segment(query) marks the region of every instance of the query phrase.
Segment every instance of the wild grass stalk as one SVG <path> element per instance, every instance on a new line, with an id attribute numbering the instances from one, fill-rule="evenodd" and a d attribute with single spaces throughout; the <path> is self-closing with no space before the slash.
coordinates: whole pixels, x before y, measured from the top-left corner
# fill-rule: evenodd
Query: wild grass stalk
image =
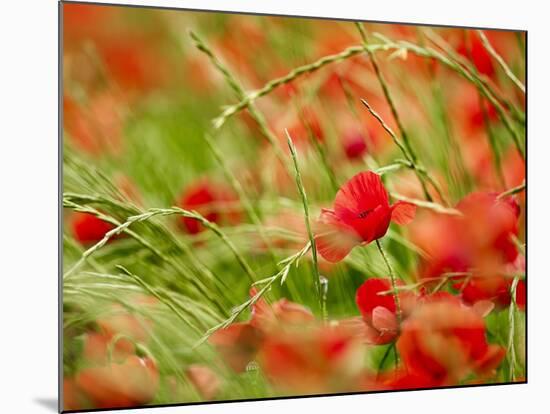
<path id="1" fill-rule="evenodd" d="M 440 204 L 423 200 L 419 200 L 414 198 L 407 197 L 400 194 L 394 192 L 390 192 L 390 194 L 393 198 L 413 204 L 419 207 L 428 209 L 438 213 L 443 214 L 455 216 L 462 216 L 462 214 L 459 210 L 452 208 L 443 206 Z"/>
<path id="2" fill-rule="evenodd" d="M 142 214 L 141 208 L 135 205 L 122 194 L 109 178 L 99 170 L 86 164 L 70 151 L 64 151 L 64 175 L 72 177 L 77 181 L 71 185 L 66 178 L 63 187 L 80 189 L 87 188 L 90 192 L 103 195 L 78 194 L 68 191 L 64 191 L 64 203 L 66 199 L 83 206 L 99 206 L 112 212 L 125 219 L 130 216 Z M 186 273 L 180 257 L 187 258 L 192 270 L 221 288 L 222 297 L 227 288 L 223 284 L 223 280 L 214 276 L 208 267 L 203 264 L 186 243 L 181 242 L 173 233 L 160 223 L 156 223 L 152 221 L 143 222 L 149 227 L 148 237 L 150 244 L 143 238 L 136 238 L 134 232 L 130 233 L 126 232 L 164 261 L 177 269 L 179 274 Z M 153 246 L 166 246 L 180 253 L 169 258 Z M 111 217 L 103 217 L 105 221 L 117 226 L 119 222 L 113 223 Z M 98 210 L 94 211 L 99 214 Z"/>
<path id="3" fill-rule="evenodd" d="M 389 47 L 406 50 L 411 52 L 419 56 L 434 58 L 459 74 L 474 85 L 478 90 L 491 104 L 496 110 L 500 120 L 511 137 L 522 158 L 525 158 L 525 149 L 521 142 L 521 138 L 515 128 L 513 127 L 501 101 L 503 98 L 497 100 L 496 94 L 490 85 L 469 68 L 460 64 L 453 57 L 447 56 L 429 47 L 422 47 L 407 41 L 401 41 L 395 42 L 385 39 Z M 517 116 L 520 115 L 519 110 L 515 110 L 513 105 L 509 103 L 505 105 Z"/>
<path id="4" fill-rule="evenodd" d="M 247 96 L 246 92 L 235 77 L 198 35 L 191 31 L 190 35 L 198 49 L 207 55 L 214 67 L 218 69 L 228 84 L 235 93 L 238 99 L 244 100 Z M 262 134 L 271 145 L 279 161 L 286 167 L 290 174 L 292 174 L 292 168 L 288 165 L 287 160 L 277 138 L 271 130 L 264 116 L 256 107 L 251 100 L 246 106 L 252 118 L 258 125 Z M 323 147 L 316 138 L 312 136 L 310 125 L 306 125 L 310 139 L 316 149 L 333 187 L 337 188 L 338 186 L 334 171 L 330 166 L 327 159 L 326 153 Z"/>
<path id="5" fill-rule="evenodd" d="M 483 45 L 489 54 L 496 60 L 503 70 L 506 75 L 514 84 L 519 90 L 525 94 L 525 86 L 514 74 L 508 66 L 502 57 L 496 51 L 491 44 L 489 40 L 486 36 L 483 30 L 476 30 L 481 40 Z"/>
<path id="6" fill-rule="evenodd" d="M 268 94 L 278 87 L 291 82 L 305 74 L 312 73 L 327 65 L 347 59 L 364 52 L 364 46 L 351 46 L 338 53 L 325 56 L 314 62 L 294 68 L 286 75 L 272 80 L 268 82 L 261 88 L 248 93 L 241 101 L 234 105 L 226 107 L 220 116 L 214 119 L 213 124 L 215 129 L 220 129 L 229 118 L 240 111 L 248 107 L 249 104 L 259 98 Z M 373 45 L 368 48 L 374 51 L 387 49 L 384 45 Z"/>
<path id="7" fill-rule="evenodd" d="M 103 197 L 91 196 L 87 196 L 65 193 L 63 199 L 64 207 L 70 208 L 76 211 L 91 214 L 108 223 L 112 224 L 115 228 L 99 242 L 100 246 L 95 248 L 93 246 L 88 249 L 88 253 L 84 253 L 82 258 L 73 265 L 63 276 L 65 279 L 81 266 L 83 262 L 96 252 L 106 243 L 105 239 L 109 239 L 115 236 L 119 230 L 133 238 L 181 275 L 204 297 L 209 299 L 218 309 L 224 315 L 225 309 L 219 301 L 217 296 L 210 292 L 201 279 L 192 274 L 174 258 L 168 256 L 140 235 L 128 228 L 130 224 L 138 222 L 152 223 L 148 219 L 156 215 L 162 214 L 159 212 L 147 212 L 142 215 L 138 214 L 134 217 L 139 216 L 128 223 L 119 221 L 111 217 L 88 205 L 78 204 L 78 202 L 89 202 L 104 203 L 108 205 L 123 206 L 125 205 Z M 163 241 L 170 240 L 167 236 Z M 135 210 L 130 209 L 130 211 L 135 212 Z M 178 248 L 182 245 L 177 244 Z"/>
<path id="8" fill-rule="evenodd" d="M 287 130 L 285 130 L 287 140 L 294 166 L 295 172 L 295 180 L 302 202 L 304 213 L 304 219 L 309 240 L 311 246 L 314 284 L 318 298 L 321 305 L 321 299 L 322 295 L 320 281 L 320 275 L 318 265 L 317 249 L 310 221 L 308 201 L 305 189 L 302 180 L 298 163 L 296 150 L 291 137 Z"/>
<path id="9" fill-rule="evenodd" d="M 138 276 L 134 274 L 121 265 L 117 265 L 116 268 L 124 274 L 128 276 L 148 293 L 153 296 L 166 306 L 173 311 L 176 316 L 195 331 L 200 334 L 199 328 L 192 324 L 179 310 L 174 304 L 172 300 L 167 296 L 160 295 L 157 291 L 150 286 L 142 279 Z"/>
<path id="10" fill-rule="evenodd" d="M 498 197 L 500 199 L 513 195 L 517 194 L 525 190 L 526 188 L 526 183 L 524 180 L 521 184 L 515 187 L 509 189 L 499 194 Z"/>
<path id="11" fill-rule="evenodd" d="M 244 100 L 246 97 L 246 92 L 234 76 L 229 70 L 217 57 L 213 52 L 199 36 L 191 30 L 189 34 L 198 50 L 207 55 L 213 65 L 222 75 L 226 82 L 234 92 L 239 100 Z M 277 138 L 270 129 L 266 120 L 262 113 L 258 110 L 256 108 L 253 101 L 248 101 L 245 106 L 248 110 L 251 116 L 259 127 L 262 134 L 272 147 L 279 161 L 285 166 L 287 165 L 286 158 Z"/>
<path id="12" fill-rule="evenodd" d="M 308 242 L 301 250 L 289 257 L 279 262 L 279 264 L 284 266 L 272 276 L 256 281 L 253 286 L 263 285 L 261 289 L 258 290 L 256 294 L 238 306 L 233 309 L 231 315 L 227 319 L 207 330 L 197 343 L 192 348 L 196 348 L 205 342 L 214 332 L 227 327 L 231 324 L 248 308 L 256 303 L 271 287 L 276 281 L 280 280 L 281 285 L 285 282 L 292 266 L 297 265 L 300 259 L 308 253 L 312 245 Z"/>
<path id="13" fill-rule="evenodd" d="M 456 72 L 477 87 L 496 109 L 500 119 L 511 137 L 521 156 L 524 157 L 524 149 L 517 131 L 513 128 L 501 104 L 495 97 L 495 93 L 488 84 L 456 62 L 432 48 L 422 47 L 413 43 L 402 41 L 395 42 L 381 35 L 376 35 L 384 42 L 380 44 L 367 45 L 367 49 L 373 52 L 393 50 L 404 50 L 409 51 L 419 56 L 435 59 Z M 339 53 L 326 56 L 312 63 L 297 67 L 284 76 L 271 80 L 261 88 L 249 93 L 237 104 L 226 107 L 220 116 L 213 120 L 215 130 L 221 128 L 228 118 L 248 107 L 249 103 L 253 102 L 257 99 L 268 94 L 279 86 L 290 82 L 304 74 L 313 72 L 329 64 L 347 59 L 365 51 L 365 44 L 358 46 L 351 46 Z M 516 116 L 520 116 L 521 112 L 516 110 L 511 103 L 509 107 Z M 524 121 L 524 116 L 519 119 Z"/>
<path id="14" fill-rule="evenodd" d="M 434 188 L 442 200 L 445 201 L 446 199 L 439 185 L 423 167 L 417 165 L 417 162 L 413 160 L 405 145 L 401 141 L 394 132 L 374 109 L 370 105 L 364 98 L 360 100 L 367 109 L 375 118 L 389 135 L 401 151 L 407 160 L 409 166 L 416 174 L 421 184 L 427 199 L 431 202 L 434 200 L 430 197 L 427 189 L 426 182 L 430 183 Z"/>
<path id="15" fill-rule="evenodd" d="M 392 115 L 396 123 L 405 146 L 410 156 L 412 162 L 416 164 L 418 160 L 416 152 L 412 146 L 407 133 L 403 125 L 395 104 L 384 76 L 380 70 L 375 53 L 369 49 L 369 43 L 367 34 L 361 22 L 356 22 L 356 27 L 357 27 L 370 60 L 387 103 L 390 108 Z M 428 193 L 426 191 L 426 197 L 430 201 L 432 201 Z"/>
<path id="16" fill-rule="evenodd" d="M 516 294 L 517 286 L 519 281 L 519 277 L 515 277 L 510 288 L 510 292 L 511 300 L 508 311 L 509 334 L 508 339 L 507 349 L 507 353 L 509 365 L 509 381 L 512 382 L 515 380 L 516 360 L 516 356 L 515 337 L 516 333 L 515 324 L 516 321 L 515 314 L 517 306 L 516 299 Z"/>
<path id="17" fill-rule="evenodd" d="M 506 97 L 493 85 L 490 82 L 487 77 L 479 74 L 476 67 L 472 62 L 456 52 L 453 47 L 448 44 L 445 40 L 431 29 L 425 29 L 424 32 L 426 36 L 433 44 L 444 52 L 450 60 L 457 64 L 463 69 L 467 71 L 473 78 L 476 81 L 471 83 L 479 90 L 479 85 L 474 82 L 480 83 L 486 90 L 486 92 L 491 94 L 502 106 L 504 108 L 510 112 L 516 122 L 522 125 L 525 125 L 526 118 L 524 112 L 515 105 Z M 456 70 L 459 75 L 464 76 L 459 70 Z M 447 66 L 451 69 L 454 70 L 451 66 Z M 441 61 L 441 63 L 446 64 L 445 62 Z"/>
<path id="18" fill-rule="evenodd" d="M 445 163 L 448 167 L 446 172 L 449 182 L 453 184 L 460 192 L 460 196 L 471 191 L 473 184 L 473 180 L 466 167 L 463 152 L 460 144 L 453 132 L 452 124 L 448 112 L 442 85 L 435 68 L 430 61 L 425 60 L 425 65 L 430 77 L 430 83 L 431 93 L 434 100 L 435 113 L 441 122 L 445 141 L 443 150 L 445 153 Z M 420 46 L 425 47 L 425 36 L 423 31 L 417 27 L 417 36 Z M 456 171 L 458 176 L 454 176 Z"/>

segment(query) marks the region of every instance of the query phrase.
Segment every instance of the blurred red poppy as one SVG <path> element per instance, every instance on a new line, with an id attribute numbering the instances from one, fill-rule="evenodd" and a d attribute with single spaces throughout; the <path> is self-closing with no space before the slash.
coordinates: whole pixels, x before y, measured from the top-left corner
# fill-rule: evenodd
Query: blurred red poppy
<path id="1" fill-rule="evenodd" d="M 236 372 L 243 372 L 249 363 L 255 358 L 265 337 L 269 334 L 304 325 L 314 320 L 313 314 L 306 308 L 301 305 L 282 299 L 270 305 L 261 297 L 252 307 L 250 321 L 233 323 L 226 328 L 218 330 L 209 338 L 209 342 L 217 348 L 225 362 Z M 254 287 L 250 292 L 251 297 L 256 296 L 257 291 Z"/>
<path id="2" fill-rule="evenodd" d="M 258 358 L 260 366 L 265 374 L 275 387 L 284 392 L 301 393 L 348 392 L 360 389 L 360 379 L 363 368 L 362 360 L 363 354 L 363 349 L 356 337 L 351 331 L 342 327 L 322 326 L 311 326 L 298 330 L 268 335 L 262 344 Z"/>
<path id="3" fill-rule="evenodd" d="M 368 149 L 366 141 L 364 137 L 360 132 L 356 131 L 351 131 L 345 135 L 344 140 L 344 149 L 346 156 L 349 160 L 361 160 L 366 153 Z"/>
<path id="4" fill-rule="evenodd" d="M 423 260 L 419 272 L 421 278 L 437 278 L 445 274 L 454 273 L 449 279 L 454 281 L 453 286 L 460 291 L 462 300 L 467 304 L 472 305 L 481 300 L 489 300 L 499 307 L 507 306 L 510 301 L 509 291 L 512 280 L 509 276 L 509 265 L 513 263 L 518 256 L 517 248 L 512 238 L 518 235 L 518 225 L 519 207 L 512 197 L 501 198 L 495 193 L 472 193 L 466 197 L 456 206 L 463 216 L 452 216 L 430 215 L 419 221 L 412 231 L 414 242 L 428 254 Z M 434 279 L 433 285 L 440 282 Z"/>
<path id="5" fill-rule="evenodd" d="M 217 350 L 226 364 L 236 372 L 244 372 L 247 366 L 255 357 L 257 353 L 263 337 L 262 333 L 248 322 L 237 322 L 215 332 L 210 336 L 209 341 Z"/>
<path id="6" fill-rule="evenodd" d="M 458 52 L 463 56 L 469 60 L 471 60 L 478 72 L 479 72 L 490 77 L 494 75 L 495 71 L 491 56 L 484 46 L 478 34 L 472 31 L 464 31 L 464 39 L 458 48 Z"/>
<path id="7" fill-rule="evenodd" d="M 388 195 L 384 187 L 380 176 L 370 171 L 358 173 L 341 187 L 336 196 L 333 210 L 323 209 L 317 225 L 316 240 L 318 249 L 322 257 L 331 262 L 341 261 L 355 246 L 369 243 L 384 236 L 392 220 L 398 224 L 407 224 L 414 218 L 416 207 L 412 204 L 400 201 L 393 205 L 389 204 Z"/>
<path id="8" fill-rule="evenodd" d="M 366 326 L 363 334 L 367 342 L 374 344 L 386 344 L 391 342 L 397 337 L 399 329 L 396 313 L 396 307 L 394 295 L 386 293 L 391 291 L 392 287 L 389 279 L 377 278 L 371 278 L 362 284 L 356 292 L 356 303 L 361 313 Z M 409 291 L 400 291 L 399 298 L 403 316 L 407 316 L 413 308 L 416 299 L 414 293 Z"/>
<path id="9" fill-rule="evenodd" d="M 453 301 L 437 301 L 420 305 L 410 317 L 403 323 L 401 334 L 397 342 L 397 348 L 408 372 L 419 378 L 424 379 L 423 384 L 442 385 L 450 385 L 457 384 L 473 372 L 479 375 L 491 375 L 496 367 L 500 364 L 505 354 L 505 349 L 500 346 L 488 344 L 485 337 L 485 324 L 482 317 L 472 309 L 461 305 Z"/>
<path id="10" fill-rule="evenodd" d="M 105 235 L 108 232 L 115 228 L 111 223 L 106 222 L 92 214 L 80 212 L 76 212 L 71 215 L 71 220 L 70 224 L 72 229 L 72 233 L 76 240 L 82 244 L 91 244 L 99 242 Z"/>
<path id="11" fill-rule="evenodd" d="M 112 362 L 106 365 L 96 366 L 82 369 L 75 377 L 78 388 L 89 398 L 94 408 L 109 408 L 130 407 L 147 404 L 153 400 L 157 391 L 159 383 L 159 374 L 155 361 L 147 357 L 141 358 L 133 354 L 122 362 Z"/>
<path id="12" fill-rule="evenodd" d="M 237 204 L 238 200 L 238 196 L 233 192 L 231 188 L 221 184 L 212 182 L 206 179 L 202 179 L 187 187 L 178 204 L 184 209 L 197 212 L 209 221 L 218 224 L 237 224 L 241 218 L 241 213 Z M 181 217 L 179 222 L 181 227 L 191 234 L 197 234 L 204 230 L 204 226 L 198 221 L 191 218 Z"/>

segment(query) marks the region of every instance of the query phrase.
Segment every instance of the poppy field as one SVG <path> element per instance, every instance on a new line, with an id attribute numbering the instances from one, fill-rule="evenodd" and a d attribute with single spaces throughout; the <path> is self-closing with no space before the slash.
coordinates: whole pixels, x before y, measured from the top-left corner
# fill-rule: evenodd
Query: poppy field
<path id="1" fill-rule="evenodd" d="M 125 407 L 526 382 L 526 86 L 526 34 L 522 32 L 176 10 L 62 3 L 62 192 L 63 214 L 62 318 L 63 406 L 65 411 Z"/>

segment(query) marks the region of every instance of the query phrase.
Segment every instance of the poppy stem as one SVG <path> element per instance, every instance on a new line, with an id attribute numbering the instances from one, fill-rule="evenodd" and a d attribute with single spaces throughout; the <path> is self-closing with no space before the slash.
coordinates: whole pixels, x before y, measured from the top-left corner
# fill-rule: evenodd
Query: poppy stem
<path id="1" fill-rule="evenodd" d="M 397 287 L 397 281 L 392 267 L 379 239 L 377 239 L 376 242 L 378 248 L 385 262 L 389 272 L 393 293 L 396 309 L 396 315 L 398 323 L 398 328 L 399 330 L 401 325 L 402 319 L 402 312 L 400 304 L 398 288 Z"/>
<path id="2" fill-rule="evenodd" d="M 395 342 L 392 342 L 392 343 L 388 345 L 378 365 L 377 374 L 376 380 L 377 379 L 378 380 L 382 371 L 383 371 L 385 363 L 387 360 L 391 352 L 392 348 L 396 347 L 395 346 Z"/>

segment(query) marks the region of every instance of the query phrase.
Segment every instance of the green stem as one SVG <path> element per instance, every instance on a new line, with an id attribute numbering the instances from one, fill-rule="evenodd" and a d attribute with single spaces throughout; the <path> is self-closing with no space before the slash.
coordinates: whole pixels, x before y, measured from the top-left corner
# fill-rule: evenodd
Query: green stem
<path id="1" fill-rule="evenodd" d="M 387 132 L 406 158 L 409 166 L 414 170 L 422 186 L 425 197 L 431 202 L 433 201 L 432 197 L 429 194 L 426 185 L 426 181 L 430 182 L 435 189 L 442 200 L 445 200 L 442 192 L 436 181 L 428 174 L 424 168 L 419 166 L 413 159 L 405 146 L 390 127 L 370 105 L 364 98 L 360 100 L 367 109 L 380 124 L 386 132 Z"/>
<path id="2" fill-rule="evenodd" d="M 380 376 L 386 361 L 388 358 L 392 350 L 395 346 L 395 342 L 392 342 L 392 343 L 388 345 L 378 365 L 377 374 L 377 381 L 379 377 Z"/>
<path id="3" fill-rule="evenodd" d="M 135 281 L 135 282 L 147 292 L 156 298 L 174 312 L 175 315 L 180 319 L 187 325 L 193 328 L 198 332 L 200 332 L 177 308 L 171 301 L 162 296 L 146 283 L 143 279 L 136 275 L 132 273 L 124 267 L 120 265 L 116 265 L 117 270 L 118 269 Z"/>
<path id="4" fill-rule="evenodd" d="M 483 45 L 489 54 L 497 61 L 504 71 L 510 80 L 517 86 L 519 90 L 525 94 L 525 87 L 521 81 L 516 77 L 503 59 L 496 51 L 492 46 L 485 34 L 482 30 L 477 30 Z"/>
<path id="5" fill-rule="evenodd" d="M 516 353 L 515 344 L 515 312 L 517 307 L 515 298 L 517 285 L 519 281 L 519 277 L 515 277 L 512 283 L 510 290 L 511 300 L 509 308 L 508 316 L 509 326 L 508 348 L 507 353 L 509 361 L 510 370 L 509 375 L 509 379 L 512 383 L 515 379 Z"/>
<path id="6" fill-rule="evenodd" d="M 285 155 L 278 140 L 271 130 L 269 129 L 267 121 L 260 111 L 257 110 L 253 103 L 253 100 L 246 101 L 246 92 L 237 80 L 223 63 L 217 58 L 209 47 L 194 32 L 190 31 L 190 36 L 198 49 L 207 55 L 214 66 L 222 75 L 228 84 L 235 93 L 238 99 L 245 103 L 241 109 L 247 108 L 252 118 L 258 125 L 261 133 L 273 148 L 276 156 L 285 168 L 287 165 Z M 214 128 L 218 129 L 219 127 Z"/>
<path id="7" fill-rule="evenodd" d="M 297 264 L 300 259 L 308 253 L 311 247 L 309 242 L 303 249 L 278 263 L 284 265 L 275 275 L 255 282 L 253 286 L 264 284 L 264 286 L 252 297 L 240 305 L 234 308 L 231 315 L 225 320 L 206 331 L 204 335 L 193 345 L 193 350 L 203 343 L 215 332 L 220 329 L 224 329 L 234 322 L 243 311 L 257 302 L 271 287 L 277 280 L 281 280 L 281 284 L 285 282 L 292 265 Z"/>
<path id="8" fill-rule="evenodd" d="M 365 49 L 368 54 L 375 72 L 376 76 L 381 87 L 385 98 L 389 106 L 397 125 L 405 145 L 413 162 L 417 162 L 417 156 L 409 140 L 408 135 L 405 130 L 397 111 L 394 101 L 389 91 L 388 85 L 380 69 L 374 52 L 368 48 L 369 44 L 367 34 L 363 27 L 362 23 L 356 22 L 356 26 L 360 33 Z"/>
<path id="9" fill-rule="evenodd" d="M 267 83 L 261 88 L 248 93 L 245 98 L 238 103 L 228 107 L 223 111 L 221 115 L 214 119 L 213 123 L 215 129 L 221 128 L 228 119 L 235 114 L 244 109 L 252 102 L 259 98 L 268 94 L 278 87 L 291 82 L 302 75 L 314 72 L 329 64 L 347 59 L 364 52 L 364 46 L 351 46 L 339 53 L 325 56 L 312 63 L 297 67 L 292 70 L 286 75 L 272 80 Z M 385 45 L 375 45 L 368 47 L 374 51 L 385 49 Z"/>
<path id="10" fill-rule="evenodd" d="M 288 130 L 285 130 L 288 144 L 291 154 L 295 170 L 295 179 L 301 198 L 304 211 L 305 223 L 308 236 L 311 247 L 312 254 L 313 268 L 314 283 L 321 306 L 321 298 L 322 294 L 320 284 L 320 276 L 318 266 L 317 250 L 315 241 L 310 222 L 308 202 L 306 193 L 303 184 L 297 159 L 296 149 L 288 132 Z"/>
<path id="11" fill-rule="evenodd" d="M 519 193 L 525 190 L 526 189 L 526 185 L 525 181 L 519 185 L 503 192 L 499 194 L 497 198 L 500 199 Z"/>
<path id="12" fill-rule="evenodd" d="M 398 329 L 400 329 L 402 320 L 402 313 L 400 301 L 399 297 L 399 293 L 397 285 L 397 281 L 391 265 L 379 239 L 377 239 L 376 242 L 379 251 L 388 269 L 389 274 L 392 287 L 394 300 L 396 308 L 396 314 L 398 325 Z"/>

